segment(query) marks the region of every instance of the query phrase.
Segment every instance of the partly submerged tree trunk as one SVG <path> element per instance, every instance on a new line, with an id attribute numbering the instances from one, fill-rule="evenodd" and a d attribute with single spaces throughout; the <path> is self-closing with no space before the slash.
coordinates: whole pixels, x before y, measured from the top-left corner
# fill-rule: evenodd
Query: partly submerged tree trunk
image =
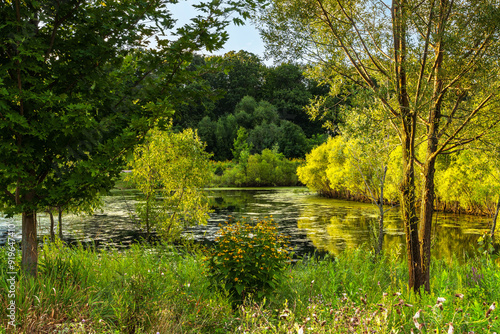
<path id="1" fill-rule="evenodd" d="M 382 250 L 384 235 L 384 188 L 387 170 L 387 166 L 384 166 L 383 172 L 380 185 L 380 196 L 377 204 L 378 204 L 380 216 L 379 214 L 379 226 L 378 239 L 378 243 L 376 251 L 376 255 L 380 254 Z"/>
<path id="2" fill-rule="evenodd" d="M 376 252 L 376 255 L 379 255 L 381 253 L 383 244 L 384 234 L 384 213 L 383 204 L 379 207 L 380 211 L 379 222 L 378 241 Z"/>
<path id="3" fill-rule="evenodd" d="M 38 255 L 37 242 L 37 235 L 36 216 L 36 212 L 32 211 L 23 212 L 22 217 L 22 268 L 24 272 L 36 278 L 37 272 Z"/>

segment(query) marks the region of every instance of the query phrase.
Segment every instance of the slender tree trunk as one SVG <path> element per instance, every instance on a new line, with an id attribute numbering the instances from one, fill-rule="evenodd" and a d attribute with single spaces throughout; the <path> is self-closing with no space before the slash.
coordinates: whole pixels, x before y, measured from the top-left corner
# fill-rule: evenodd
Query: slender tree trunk
<path id="1" fill-rule="evenodd" d="M 378 239 L 378 243 L 376 251 L 376 255 L 378 255 L 381 253 L 383 244 L 384 234 L 384 212 L 383 203 L 379 205 L 380 216 L 379 217 L 379 226 Z"/>
<path id="2" fill-rule="evenodd" d="M 495 238 L 495 234 L 496 224 L 500 209 L 500 195 L 499 198 L 497 202 L 496 209 L 492 219 L 491 237 L 493 241 Z"/>
<path id="3" fill-rule="evenodd" d="M 378 205 L 380 214 L 379 217 L 379 223 L 378 244 L 376 252 L 376 255 L 380 254 L 382 250 L 384 235 L 384 188 L 387 170 L 387 166 L 384 166 L 380 184 L 380 196 L 378 201 Z"/>
<path id="4" fill-rule="evenodd" d="M 50 236 L 51 242 L 54 242 L 55 240 L 55 234 L 54 229 L 55 225 L 54 218 L 52 211 L 52 208 L 49 208 L 47 211 L 49 215 L 50 219 Z"/>
<path id="5" fill-rule="evenodd" d="M 59 232 L 58 230 L 59 238 L 61 239 L 63 238 L 62 229 L 62 210 L 61 206 L 58 206 L 58 224 Z"/>
<path id="6" fill-rule="evenodd" d="M 145 220 L 146 222 L 147 238 L 149 241 L 150 237 L 150 201 L 149 195 L 146 199 L 146 213 Z"/>
<path id="7" fill-rule="evenodd" d="M 36 278 L 37 272 L 38 255 L 37 242 L 37 235 L 36 216 L 36 212 L 32 211 L 28 211 L 22 213 L 22 267 L 24 272 Z"/>

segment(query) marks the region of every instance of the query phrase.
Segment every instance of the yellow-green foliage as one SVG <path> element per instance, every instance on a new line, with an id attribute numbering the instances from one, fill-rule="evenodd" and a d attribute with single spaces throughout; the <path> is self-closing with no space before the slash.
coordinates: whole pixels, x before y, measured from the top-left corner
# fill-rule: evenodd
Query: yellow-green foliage
<path id="1" fill-rule="evenodd" d="M 355 195 L 368 198 L 374 197 L 378 198 L 382 182 L 384 186 L 384 199 L 394 201 L 398 197 L 397 185 L 399 181 L 400 169 L 398 164 L 401 152 L 400 148 L 383 144 L 372 143 L 358 139 L 345 140 L 341 135 L 330 139 L 325 143 L 312 150 L 306 157 L 306 164 L 298 169 L 299 180 L 312 190 L 325 195 L 347 191 Z M 383 180 L 383 171 L 386 166 L 388 170 L 385 180 Z"/>
<path id="2" fill-rule="evenodd" d="M 205 194 L 201 189 L 208 183 L 210 175 L 209 159 L 210 155 L 204 151 L 204 145 L 200 140 L 197 134 L 191 129 L 187 129 L 180 133 L 174 133 L 170 130 L 164 131 L 152 129 L 145 143 L 136 148 L 131 166 L 133 170 L 129 177 L 144 196 L 144 201 L 138 206 L 137 210 L 142 220 L 147 226 L 149 231 L 149 225 L 156 226 L 161 233 L 166 237 L 174 236 L 182 229 L 183 225 L 191 223 L 204 223 L 208 217 L 208 202 Z"/>
<path id="3" fill-rule="evenodd" d="M 243 297 L 249 293 L 255 293 L 260 296 L 273 289 L 281 277 L 284 269 L 289 259 L 289 253 L 284 238 L 277 233 L 277 224 L 271 219 L 260 221 L 256 223 L 248 223 L 242 222 L 228 223 L 220 229 L 215 245 L 207 250 L 208 254 L 207 258 L 208 274 L 217 284 L 222 284 L 226 290 Z"/>
<path id="4" fill-rule="evenodd" d="M 386 144 L 357 139 L 345 139 L 338 135 L 312 150 L 306 157 L 306 164 L 297 169 L 299 180 L 312 190 L 324 195 L 341 194 L 346 191 L 352 195 L 368 198 L 374 197 L 378 199 L 383 168 L 387 166 L 387 172 L 384 184 L 384 199 L 388 201 L 394 201 L 398 200 L 402 169 L 401 160 L 402 151 L 400 146 L 390 146 Z M 472 213 L 493 213 L 500 194 L 500 166 L 497 158 L 483 151 L 475 150 L 471 148 L 451 155 L 441 155 L 436 164 L 435 187 L 436 195 L 440 202 L 449 203 L 458 203 L 462 209 Z M 417 150 L 417 158 L 422 159 L 425 154 L 425 145 L 420 145 Z M 415 186 L 417 195 L 421 192 L 421 178 L 417 177 Z"/>
<path id="5" fill-rule="evenodd" d="M 465 150 L 441 160 L 436 173 L 436 193 L 441 200 L 447 202 L 458 202 L 462 208 L 471 211 L 491 211 L 493 208 L 500 194 L 500 168 L 497 160 L 488 155 L 470 150 Z"/>
<path id="6" fill-rule="evenodd" d="M 297 168 L 297 174 L 300 181 L 310 189 L 324 195 L 328 195 L 333 190 L 330 185 L 326 172 L 329 165 L 329 161 L 330 151 L 334 150 L 338 145 L 338 139 L 334 138 L 330 138 L 327 142 L 315 148 L 309 153 L 306 156 L 306 164 Z"/>

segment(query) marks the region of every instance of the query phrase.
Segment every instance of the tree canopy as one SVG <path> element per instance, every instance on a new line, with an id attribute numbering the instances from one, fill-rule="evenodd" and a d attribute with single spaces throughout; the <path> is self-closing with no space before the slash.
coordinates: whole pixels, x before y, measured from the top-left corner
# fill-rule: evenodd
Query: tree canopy
<path id="1" fill-rule="evenodd" d="M 302 58 L 314 65 L 309 72 L 310 77 L 329 83 L 332 96 L 341 93 L 346 87 L 353 86 L 373 98 L 384 112 L 402 146 L 402 161 L 401 206 L 405 226 L 410 287 L 418 291 L 421 285 L 430 290 L 429 277 L 432 217 L 435 196 L 434 185 L 435 164 L 438 154 L 449 153 L 466 144 L 473 142 L 498 125 L 499 85 L 500 12 L 497 0 L 465 1 L 442 0 L 424 1 L 403 0 L 383 1 L 329 0 L 272 0 L 270 6 L 262 12 L 263 32 L 269 53 L 281 59 Z M 420 214 L 420 232 L 418 226 L 416 184 L 416 166 L 420 167 L 422 178 Z M 418 145 L 423 145 L 425 152 L 422 159 L 417 158 Z"/>
<path id="2" fill-rule="evenodd" d="M 239 13 L 234 19 L 239 25 L 248 14 L 246 9 L 256 3 L 252 1 L 212 1 L 196 5 L 200 13 L 187 24 L 177 29 L 169 8 L 176 0 L 139 1 L 135 0 L 114 1 L 110 0 L 97 1 L 83 0 L 55 1 L 12 0 L 0 3 L 0 39 L 0 157 L 0 201 L 3 212 L 11 214 L 23 212 L 23 267 L 35 276 L 37 263 L 36 210 L 61 201 L 84 201 L 94 196 L 97 192 L 109 189 L 123 165 L 123 154 L 134 146 L 157 120 L 171 115 L 176 105 L 181 104 L 185 92 L 179 88 L 192 82 L 199 74 L 190 68 L 195 52 L 204 50 L 211 51 L 221 48 L 228 36 L 224 29 L 228 23 L 228 14 L 235 11 Z"/>

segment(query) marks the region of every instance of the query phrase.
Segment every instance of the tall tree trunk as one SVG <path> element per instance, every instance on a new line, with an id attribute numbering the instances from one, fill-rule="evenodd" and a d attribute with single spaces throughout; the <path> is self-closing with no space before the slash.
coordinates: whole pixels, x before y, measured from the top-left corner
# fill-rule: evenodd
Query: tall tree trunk
<path id="1" fill-rule="evenodd" d="M 420 288 L 424 283 L 421 267 L 421 260 L 418 230 L 418 219 L 416 213 L 415 179 L 413 151 L 410 146 L 411 139 L 405 138 L 404 142 L 403 157 L 404 165 L 403 180 L 401 186 L 401 190 L 402 198 L 401 202 L 402 214 L 406 238 L 407 256 L 409 275 L 409 287 L 418 292 Z"/>
<path id="2" fill-rule="evenodd" d="M 36 212 L 32 211 L 28 211 L 22 213 L 22 268 L 24 272 L 36 278 L 37 272 L 38 256 L 37 239 Z"/>
<path id="3" fill-rule="evenodd" d="M 493 241 L 495 238 L 495 234 L 496 224 L 500 209 L 500 195 L 499 198 L 497 202 L 496 209 L 492 219 L 491 237 Z"/>
<path id="4" fill-rule="evenodd" d="M 430 273 L 431 251 L 431 243 L 432 221 L 434 210 L 435 191 L 434 183 L 436 155 L 438 149 L 439 133 L 441 116 L 441 108 L 443 96 L 443 84 L 441 70 L 444 54 L 444 49 L 442 41 L 438 40 L 435 47 L 435 57 L 433 95 L 433 103 L 429 111 L 427 129 L 427 151 L 423 169 L 423 180 L 422 191 L 420 235 L 421 239 L 421 256 L 423 276 L 425 283 L 425 290 L 430 293 Z M 442 0 L 440 11 L 440 21 L 438 25 L 438 35 L 441 35 L 444 24 L 448 2 L 447 0 Z"/>
<path id="5" fill-rule="evenodd" d="M 393 0 L 392 5 L 393 34 L 394 42 L 394 70 L 396 77 L 396 85 L 401 122 L 400 127 L 400 136 L 403 152 L 403 179 L 401 185 L 401 207 L 406 239 L 408 268 L 409 272 L 409 287 L 418 292 L 423 282 L 423 278 L 421 268 L 421 261 L 418 232 L 418 219 L 416 214 L 415 173 L 414 169 L 415 153 L 416 113 L 411 111 L 407 87 L 407 81 L 406 70 L 408 65 L 406 61 L 407 53 L 406 45 L 407 33 L 408 8 L 409 4 L 406 0 Z"/>
<path id="6" fill-rule="evenodd" d="M 425 284 L 425 290 L 430 293 L 430 272 L 431 250 L 431 241 L 432 221 L 434 210 L 434 203 L 435 195 L 434 186 L 435 164 L 435 158 L 431 158 L 430 160 L 427 160 L 424 167 L 422 191 L 420 236 L 421 240 L 420 244 L 421 250 L 421 256 L 423 277 Z"/>

